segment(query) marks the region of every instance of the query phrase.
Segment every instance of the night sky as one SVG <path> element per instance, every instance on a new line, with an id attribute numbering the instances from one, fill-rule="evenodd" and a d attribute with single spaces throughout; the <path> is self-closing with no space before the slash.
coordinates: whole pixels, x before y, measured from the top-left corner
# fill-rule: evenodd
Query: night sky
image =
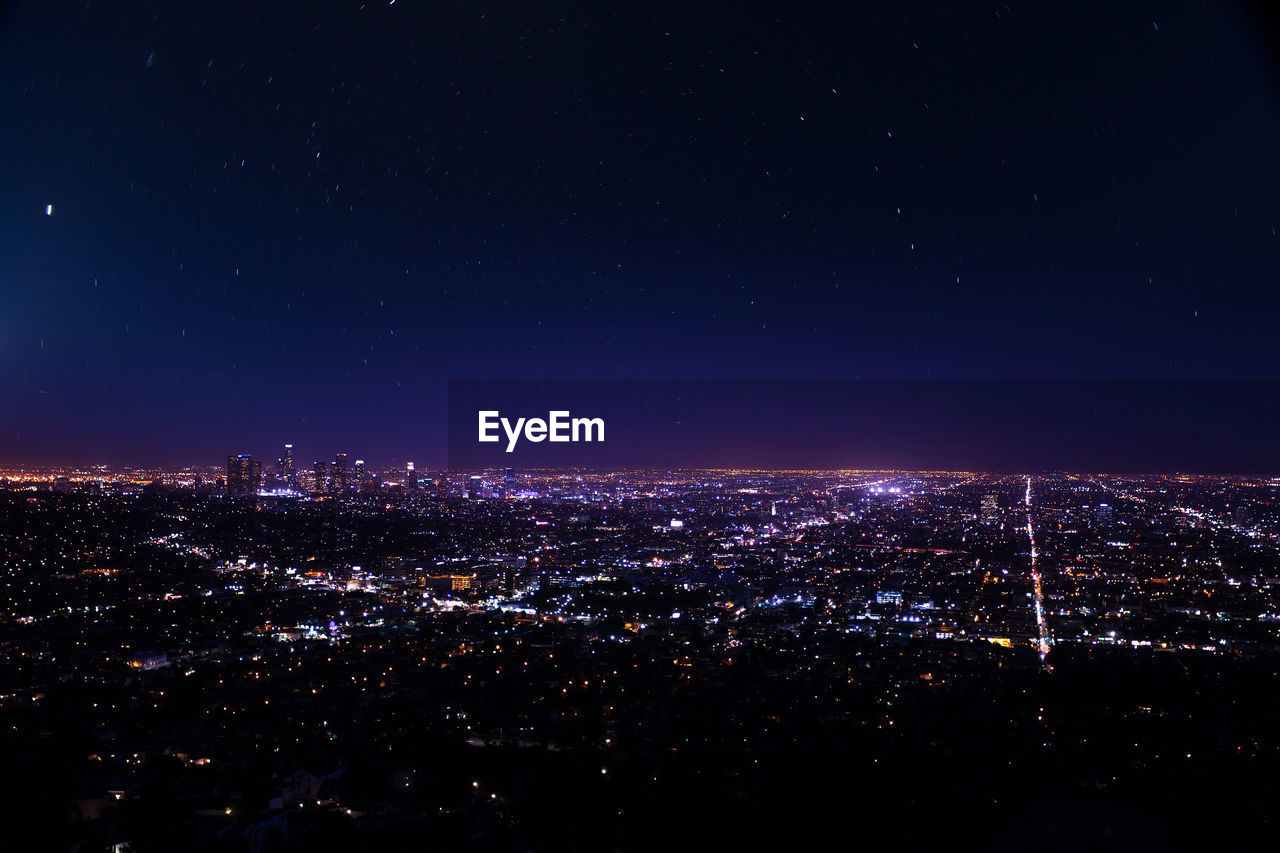
<path id="1" fill-rule="evenodd" d="M 1190 2 L 886 4 L 837 13 L 821 6 L 693 3 L 153 2 L 39 0 L 3 5 L 0 29 L 0 463 L 214 463 L 232 451 L 273 459 L 291 441 L 302 464 L 342 450 L 375 464 L 443 462 L 447 379 L 1277 378 L 1280 263 L 1280 72 L 1272 23 L 1242 5 Z"/>

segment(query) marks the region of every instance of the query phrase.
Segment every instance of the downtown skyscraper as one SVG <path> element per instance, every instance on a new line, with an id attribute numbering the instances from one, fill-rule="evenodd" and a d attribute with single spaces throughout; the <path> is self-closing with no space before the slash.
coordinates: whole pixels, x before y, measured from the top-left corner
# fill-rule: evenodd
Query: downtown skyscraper
<path id="1" fill-rule="evenodd" d="M 232 454 L 227 456 L 226 492 L 228 496 L 244 496 L 256 493 L 261 483 L 261 463 L 254 460 L 250 454 Z"/>

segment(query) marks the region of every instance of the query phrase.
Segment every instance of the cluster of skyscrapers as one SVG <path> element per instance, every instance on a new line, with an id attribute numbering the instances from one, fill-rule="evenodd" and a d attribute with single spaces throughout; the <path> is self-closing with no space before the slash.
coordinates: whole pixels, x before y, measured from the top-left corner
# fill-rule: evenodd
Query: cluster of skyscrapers
<path id="1" fill-rule="evenodd" d="M 344 492 L 350 489 L 362 489 L 377 478 L 367 475 L 364 460 L 358 459 L 349 468 L 347 453 L 337 452 L 332 462 L 316 461 L 312 466 L 309 478 L 304 476 L 295 463 L 292 444 L 285 444 L 283 453 L 277 460 L 272 482 L 264 482 L 261 462 L 253 459 L 252 454 L 232 454 L 227 457 L 226 492 L 230 496 L 252 495 L 265 488 L 273 490 L 288 489 L 319 494 Z M 412 462 L 408 468 L 412 472 Z"/>
<path id="2" fill-rule="evenodd" d="M 225 489 L 227 496 L 251 496 L 263 491 L 274 494 L 289 492 L 324 495 L 374 491 L 385 485 L 400 484 L 408 493 L 432 493 L 441 498 L 451 492 L 448 476 L 443 473 L 433 479 L 427 472 L 417 470 L 413 462 L 406 463 L 402 477 L 391 471 L 386 483 L 378 472 L 369 472 L 364 459 L 356 459 L 349 467 L 347 453 L 337 452 L 331 462 L 315 461 L 309 471 L 296 467 L 292 444 L 286 444 L 270 477 L 264 477 L 262 464 L 250 454 L 227 455 Z M 475 475 L 465 479 L 457 486 L 457 493 L 471 500 L 512 497 L 518 490 L 518 483 L 513 468 L 504 468 L 501 480 Z"/>

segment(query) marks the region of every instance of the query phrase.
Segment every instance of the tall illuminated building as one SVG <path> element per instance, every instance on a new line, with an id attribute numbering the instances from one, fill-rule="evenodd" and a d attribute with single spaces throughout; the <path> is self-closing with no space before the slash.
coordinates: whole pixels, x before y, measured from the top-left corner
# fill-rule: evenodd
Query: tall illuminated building
<path id="1" fill-rule="evenodd" d="M 336 454 L 330 470 L 330 477 L 333 492 L 338 493 L 346 491 L 347 479 L 346 454 L 341 452 Z"/>
<path id="2" fill-rule="evenodd" d="M 227 458 L 226 492 L 228 496 L 242 496 L 256 493 L 260 474 L 260 463 L 255 463 L 250 454 L 231 454 Z"/>
<path id="3" fill-rule="evenodd" d="M 279 459 L 277 465 L 277 476 L 282 479 L 287 480 L 291 480 L 295 473 L 293 454 L 293 448 L 292 444 L 285 444 L 283 454 Z"/>
<path id="4" fill-rule="evenodd" d="M 515 479 L 513 470 L 510 466 L 504 469 L 503 496 L 507 498 L 512 497 L 515 491 Z"/>
<path id="5" fill-rule="evenodd" d="M 363 491 L 367 486 L 365 463 L 362 459 L 355 460 L 354 477 L 354 486 L 357 491 Z"/>
<path id="6" fill-rule="evenodd" d="M 241 492 L 243 480 L 241 474 L 240 456 L 233 454 L 228 454 L 226 461 L 226 494 L 230 497 Z"/>
<path id="7" fill-rule="evenodd" d="M 313 491 L 317 493 L 322 493 L 326 491 L 326 484 L 327 478 L 326 463 L 322 461 L 316 461 L 313 467 Z"/>

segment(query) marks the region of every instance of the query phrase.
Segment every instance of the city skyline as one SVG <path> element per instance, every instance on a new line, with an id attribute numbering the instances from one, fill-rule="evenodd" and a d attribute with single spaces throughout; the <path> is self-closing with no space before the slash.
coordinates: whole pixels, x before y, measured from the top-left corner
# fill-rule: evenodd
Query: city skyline
<path id="1" fill-rule="evenodd" d="M 344 455 L 343 469 L 389 470 L 414 462 L 420 469 L 475 469 L 496 467 L 614 469 L 684 468 L 969 470 L 1030 472 L 1046 470 L 1250 474 L 1280 471 L 1280 452 L 1270 428 L 1280 410 L 1280 381 L 997 381 L 679 381 L 474 381 L 449 383 L 448 416 L 435 425 L 450 441 L 425 443 L 408 459 L 385 455 L 385 445 L 342 441 L 326 448 L 291 434 L 291 441 L 207 439 L 179 451 L 136 459 L 66 458 L 65 451 L 44 459 L 0 458 L 4 468 L 101 465 L 181 468 L 248 451 L 271 473 L 285 463 L 297 470 Z M 500 412 L 535 420 L 557 410 L 567 430 L 572 410 L 598 430 L 582 443 L 499 439 Z M 489 443 L 478 441 L 477 418 L 489 412 Z"/>

